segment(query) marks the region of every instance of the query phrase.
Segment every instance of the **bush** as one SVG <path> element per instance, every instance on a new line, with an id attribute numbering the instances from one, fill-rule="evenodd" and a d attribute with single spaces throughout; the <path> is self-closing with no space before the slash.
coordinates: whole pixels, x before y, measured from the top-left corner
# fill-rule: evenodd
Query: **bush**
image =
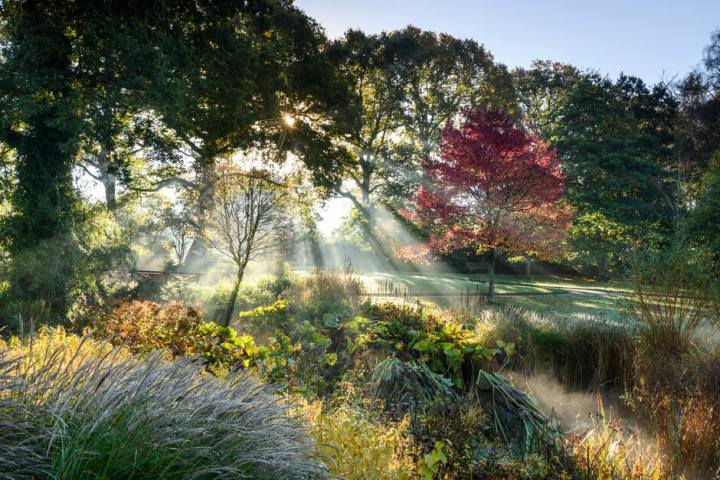
<path id="1" fill-rule="evenodd" d="M 51 331 L 41 335 L 32 346 L 2 348 L 0 354 L 0 470 L 11 478 L 115 479 L 242 478 L 272 479 L 283 478 L 316 478 L 325 476 L 325 466 L 315 458 L 315 445 L 299 421 L 288 416 L 288 409 L 279 402 L 270 389 L 244 374 L 232 374 L 222 381 L 205 373 L 188 358 L 166 363 L 156 354 L 140 359 L 92 340 L 63 336 L 59 341 Z"/>
<path id="2" fill-rule="evenodd" d="M 192 356 L 199 356 L 211 371 L 216 372 L 226 369 L 245 369 L 257 366 L 270 350 L 257 346 L 253 337 L 249 335 L 238 335 L 235 329 L 221 326 L 215 323 L 202 321 L 202 315 L 198 310 L 179 303 L 171 303 L 163 305 L 147 301 L 134 301 L 120 306 L 95 332 L 96 336 L 108 341 L 117 346 L 121 346 L 137 354 L 146 354 L 159 350 L 168 351 L 173 357 Z"/>
<path id="3" fill-rule="evenodd" d="M 266 350 L 257 346 L 253 337 L 248 335 L 238 335 L 234 329 L 209 322 L 201 324 L 198 330 L 198 338 L 194 340 L 193 347 L 205 361 L 207 365 L 214 369 L 221 368 L 247 368 L 257 366 L 257 362 L 265 356 Z"/>
<path id="4" fill-rule="evenodd" d="M 332 340 L 329 336 L 334 328 L 318 326 L 303 317 L 305 303 L 291 304 L 282 299 L 266 306 L 262 306 L 250 311 L 240 313 L 238 317 L 238 328 L 251 333 L 263 344 L 265 355 L 260 366 L 262 374 L 270 381 L 289 387 L 294 391 L 310 395 L 331 393 L 342 369 L 337 363 L 338 358 L 336 353 L 330 351 Z"/>
<path id="5" fill-rule="evenodd" d="M 634 293 L 628 305 L 628 312 L 638 325 L 644 348 L 657 352 L 683 354 L 694 348 L 694 338 L 699 327 L 704 323 L 715 324 L 720 316 L 720 307 L 717 280 L 709 269 L 710 260 L 688 248 L 678 244 L 662 252 L 644 252 L 638 255 L 634 263 Z"/>
<path id="6" fill-rule="evenodd" d="M 374 350 L 386 355 L 392 354 L 404 360 L 415 360 L 422 361 L 435 373 L 447 376 L 460 388 L 476 371 L 492 357 L 495 351 L 487 348 L 481 343 L 481 339 L 462 325 L 452 322 L 443 322 L 431 315 L 425 314 L 422 309 L 388 303 L 376 305 L 368 303 L 363 306 L 363 313 L 368 319 L 358 318 L 342 326 L 351 341 L 356 356 L 362 354 L 363 350 Z"/>
<path id="7" fill-rule="evenodd" d="M 311 422 L 313 435 L 328 459 L 329 472 L 335 477 L 350 480 L 403 480 L 413 478 L 414 464 L 413 459 L 414 445 L 407 432 L 408 426 L 407 421 L 393 422 L 385 420 L 380 422 L 369 418 L 367 413 L 362 413 L 346 407 L 324 411 L 322 402 L 316 401 L 302 409 L 304 415 Z"/>
<path id="8" fill-rule="evenodd" d="M 115 345 L 122 346 L 135 353 L 147 353 L 154 350 L 165 349 L 175 356 L 185 355 L 195 353 L 195 346 L 202 320 L 202 313 L 196 309 L 179 303 L 171 303 L 163 305 L 148 301 L 133 301 L 119 306 L 111 316 L 96 328 L 98 335 Z"/>

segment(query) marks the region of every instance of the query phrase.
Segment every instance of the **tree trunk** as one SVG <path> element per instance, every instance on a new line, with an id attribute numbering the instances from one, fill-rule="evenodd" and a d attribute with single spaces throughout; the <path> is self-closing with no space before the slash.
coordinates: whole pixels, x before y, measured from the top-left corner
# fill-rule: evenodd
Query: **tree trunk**
<path id="1" fill-rule="evenodd" d="M 369 208 L 370 204 L 370 198 L 369 200 L 370 192 L 370 171 L 363 168 L 363 177 L 360 186 L 362 202 L 365 207 Z"/>
<path id="2" fill-rule="evenodd" d="M 99 179 L 103 185 L 105 197 L 105 201 L 107 209 L 112 212 L 116 209 L 117 205 L 116 183 L 117 179 L 115 174 L 111 172 L 111 167 L 108 158 L 108 150 L 105 146 L 101 146 L 101 149 L 97 157 L 97 164 Z"/>
<path id="3" fill-rule="evenodd" d="M 378 239 L 374 229 L 374 224 L 375 220 L 369 207 L 362 204 L 354 195 L 345 193 L 341 195 L 351 200 L 355 207 L 366 220 L 367 223 L 361 223 L 360 227 L 362 230 L 365 237 L 370 243 L 373 252 L 385 262 L 389 268 L 396 270 L 397 266 L 391 255 L 386 249 L 380 240 Z"/>
<path id="4" fill-rule="evenodd" d="M 529 280 L 532 280 L 532 260 L 530 257 L 526 257 L 526 275 Z"/>
<path id="5" fill-rule="evenodd" d="M 215 156 L 209 153 L 200 155 L 197 159 L 195 167 L 198 178 L 197 183 L 197 198 L 195 207 L 193 223 L 201 239 L 205 232 L 205 228 L 209 217 L 213 208 L 213 203 L 215 195 L 215 188 L 218 180 L 215 168 Z"/>
<path id="6" fill-rule="evenodd" d="M 239 269 L 236 279 L 228 304 L 223 322 L 223 326 L 229 327 L 232 321 L 234 309 L 242 279 L 244 270 L 244 268 L 240 270 Z"/>
<path id="7" fill-rule="evenodd" d="M 496 250 L 494 247 L 491 251 L 491 257 L 490 262 L 488 266 L 488 278 L 489 276 L 488 285 L 488 303 L 493 303 L 495 299 L 495 274 L 496 254 Z"/>
<path id="8" fill-rule="evenodd" d="M 106 206 L 109 211 L 114 211 L 117 207 L 116 184 L 116 179 L 114 174 L 108 174 L 106 178 L 103 181 L 104 190 L 105 194 Z"/>

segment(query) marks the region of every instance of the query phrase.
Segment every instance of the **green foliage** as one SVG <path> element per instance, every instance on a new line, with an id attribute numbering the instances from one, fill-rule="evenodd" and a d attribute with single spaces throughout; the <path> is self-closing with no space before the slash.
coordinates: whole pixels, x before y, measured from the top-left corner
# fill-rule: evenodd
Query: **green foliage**
<path id="1" fill-rule="evenodd" d="M 418 461 L 417 470 L 420 476 L 424 480 L 432 480 L 439 477 L 441 471 L 448 461 L 446 450 L 453 445 L 447 441 L 436 441 L 434 447 L 430 452 L 423 455 L 422 458 Z"/>
<path id="2" fill-rule="evenodd" d="M 583 271 L 594 275 L 599 278 L 607 278 L 611 272 L 622 272 L 627 265 L 633 238 L 632 230 L 626 225 L 613 221 L 600 212 L 590 212 L 577 215 L 569 230 L 569 234 L 572 240 L 572 250 L 568 255 L 568 260 L 576 265 Z"/>
<path id="3" fill-rule="evenodd" d="M 623 260 L 622 251 L 627 250 L 638 240 L 651 245 L 657 236 L 666 235 L 672 217 L 667 198 L 671 197 L 668 177 L 662 162 L 667 160 L 672 139 L 670 134 L 672 118 L 676 109 L 675 101 L 664 87 L 657 86 L 650 90 L 638 78 L 622 76 L 615 83 L 595 75 L 584 75 L 574 83 L 556 110 L 556 118 L 545 134 L 556 147 L 566 172 L 568 199 L 577 210 L 579 226 L 571 232 L 570 246 L 575 255 L 574 262 L 588 273 L 602 277 L 623 271 L 616 266 Z"/>
<path id="4" fill-rule="evenodd" d="M 690 212 L 688 220 L 688 231 L 692 240 L 712 253 L 716 271 L 720 271 L 720 149 L 714 155 L 713 159 L 703 177 L 701 184 L 701 190 L 698 196 L 696 205 Z"/>
<path id="5" fill-rule="evenodd" d="M 239 323 L 244 326 L 246 325 L 254 331 L 258 332 L 271 331 L 287 327 L 289 316 L 288 302 L 284 298 L 266 306 L 260 306 L 250 311 L 240 312 L 238 319 Z"/>
<path id="6" fill-rule="evenodd" d="M 650 350 L 670 355 L 677 353 L 684 353 L 693 349 L 697 330 L 704 325 L 714 325 L 720 322 L 720 290 L 717 283 L 717 278 L 710 267 L 711 263 L 702 252 L 688 247 L 686 243 L 677 242 L 661 251 L 646 250 L 637 254 L 633 264 L 634 290 L 628 305 L 628 313 L 635 321 L 639 328 L 644 347 Z"/>
<path id="7" fill-rule="evenodd" d="M 330 351 L 332 342 L 327 330 L 336 328 L 320 318 L 314 318 L 314 323 L 304 319 L 303 313 L 318 311 L 302 305 L 291 307 L 286 300 L 282 299 L 272 304 L 239 314 L 239 327 L 252 333 L 256 338 L 265 339 L 263 349 L 264 357 L 260 367 L 261 372 L 271 381 L 308 394 L 327 392 L 333 388 L 333 383 L 336 379 L 333 373 L 337 360 L 337 354 Z"/>
<path id="8" fill-rule="evenodd" d="M 198 329 L 198 337 L 194 347 L 211 368 L 241 368 L 246 369 L 256 365 L 257 360 L 264 357 L 265 351 L 257 346 L 252 336 L 246 335 L 240 335 L 232 328 L 225 327 L 209 322 L 200 325 Z"/>
<path id="9" fill-rule="evenodd" d="M 434 372 L 441 372 L 450 376 L 456 384 L 461 385 L 463 368 L 473 371 L 478 368 L 481 363 L 490 359 L 494 352 L 486 347 L 478 341 L 473 332 L 455 324 L 447 323 L 437 330 L 416 335 L 412 343 L 412 348 L 420 353 L 420 360 L 426 363 Z"/>
<path id="10" fill-rule="evenodd" d="M 2 236 L 11 255 L 9 296 L 17 302 L 45 299 L 50 317 L 56 322 L 62 321 L 70 305 L 69 299 L 74 277 L 74 261 L 79 258 L 78 245 L 72 233 L 78 198 L 73 185 L 72 162 L 78 149 L 80 127 L 78 94 L 73 85 L 72 43 L 65 30 L 71 21 L 70 8 L 61 8 L 51 13 L 37 6 L 15 4 L 13 8 L 4 8 L 2 58 L 0 77 L 4 104 L 0 130 L 3 141 L 16 151 L 15 175 L 17 182 L 11 196 L 12 212 L 2 225 Z M 32 268 L 45 264 L 42 275 Z"/>
<path id="11" fill-rule="evenodd" d="M 358 353 L 364 349 L 377 350 L 409 360 L 413 359 L 423 362 L 434 372 L 452 379 L 457 387 L 462 387 L 464 381 L 471 377 L 479 367 L 493 357 L 494 351 L 485 347 L 480 338 L 476 337 L 473 332 L 458 324 L 441 322 L 431 315 L 424 314 L 421 309 L 388 303 L 379 305 L 366 303 L 363 314 L 369 319 L 356 318 L 343 327 Z"/>

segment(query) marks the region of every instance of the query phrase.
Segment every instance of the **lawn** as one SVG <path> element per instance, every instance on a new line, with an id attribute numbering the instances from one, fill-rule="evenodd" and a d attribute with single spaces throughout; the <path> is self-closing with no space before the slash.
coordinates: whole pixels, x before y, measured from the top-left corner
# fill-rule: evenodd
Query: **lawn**
<path id="1" fill-rule="evenodd" d="M 517 306 L 540 313 L 551 313 L 562 318 L 577 319 L 594 318 L 620 322 L 624 321 L 622 310 L 622 302 L 631 290 L 627 283 L 617 282 L 602 282 L 572 278 L 552 276 L 537 276 L 531 280 L 522 275 L 498 275 L 496 280 L 499 305 Z M 470 292 L 485 292 L 487 288 L 487 274 L 385 272 L 359 272 L 355 275 L 364 282 L 370 292 L 394 292 L 411 297 L 425 297 L 442 306 L 452 306 L 461 297 Z M 437 298 L 443 295 L 448 295 L 446 299 Z"/>

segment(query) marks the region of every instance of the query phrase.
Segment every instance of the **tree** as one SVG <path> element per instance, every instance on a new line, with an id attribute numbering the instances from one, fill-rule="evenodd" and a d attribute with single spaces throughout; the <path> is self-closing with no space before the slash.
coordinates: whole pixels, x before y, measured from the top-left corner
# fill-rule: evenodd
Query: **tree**
<path id="1" fill-rule="evenodd" d="M 75 229 L 81 229 L 80 198 L 73 181 L 73 170 L 80 165 L 103 184 L 108 210 L 116 208 L 117 185 L 140 190 L 156 190 L 167 185 L 199 187 L 201 200 L 211 195 L 214 158 L 258 142 L 274 143 L 281 135 L 281 112 L 292 111 L 297 121 L 294 129 L 276 149 L 293 150 L 312 169 L 318 182 L 337 183 L 335 164 L 342 155 L 325 136 L 338 125 L 334 116 L 344 102 L 345 85 L 335 79 L 333 67 L 324 55 L 325 40 L 318 25 L 287 1 L 264 0 L 249 2 L 100 2 L 91 10 L 82 1 L 42 2 L 7 0 L 0 7 L 1 46 L 0 61 L 0 142 L 13 151 L 11 213 L 3 219 L 0 240 L 10 255 L 10 296 L 17 301 L 45 299 L 54 319 L 64 319 L 77 286 L 77 264 L 83 260 Z M 138 179 L 131 165 L 139 147 L 145 164 L 156 166 L 159 178 Z M 176 167 L 186 158 L 193 157 L 197 179 Z M 45 270 L 28 269 L 40 257 Z M 178 163 L 165 169 L 168 160 Z"/>
<path id="2" fill-rule="evenodd" d="M 222 165 L 218 172 L 218 178 L 215 188 L 207 238 L 211 246 L 236 268 L 236 275 L 224 319 L 224 326 L 230 325 L 239 290 L 248 262 L 278 251 L 289 236 L 289 224 L 284 205 L 286 194 L 284 186 L 280 185 L 267 171 L 255 169 L 243 170 L 231 165 Z"/>
<path id="3" fill-rule="evenodd" d="M 650 90 L 638 79 L 622 76 L 615 83 L 595 75 L 584 75 L 573 87 L 557 110 L 557 121 L 553 122 L 548 133 L 562 163 L 567 179 L 567 198 L 576 210 L 569 241 L 573 263 L 589 273 L 602 277 L 623 271 L 636 242 L 659 242 L 666 236 L 673 222 L 674 187 L 669 171 L 672 119 L 674 115 L 674 102 L 662 85 Z"/>
<path id="4" fill-rule="evenodd" d="M 554 62 L 538 60 L 534 62 L 529 69 L 516 68 L 512 73 L 514 80 L 518 104 L 524 121 L 546 141 L 551 129 L 552 124 L 557 121 L 558 110 L 575 84 L 583 75 L 577 68 L 571 65 Z"/>
<path id="5" fill-rule="evenodd" d="M 705 48 L 703 60 L 710 82 L 716 90 L 720 90 L 720 28 L 712 33 L 711 38 L 711 43 Z"/>
<path id="6" fill-rule="evenodd" d="M 427 246 L 433 251 L 441 253 L 468 246 L 479 252 L 490 251 L 488 298 L 492 301 L 495 294 L 495 257 L 499 250 L 520 254 L 540 252 L 551 256 L 562 238 L 569 222 L 570 211 L 563 201 L 565 179 L 554 151 L 541 141 L 536 133 L 516 124 L 499 110 L 481 108 L 467 113 L 457 128 L 449 123 L 441 135 L 439 155 L 425 162 L 426 182 L 416 193 L 414 210 L 407 214 L 409 218 L 427 229 L 429 236 Z"/>
<path id="7" fill-rule="evenodd" d="M 436 147 L 442 126 L 458 112 L 482 102 L 500 102 L 503 106 L 511 101 L 511 81 L 506 71 L 493 63 L 493 57 L 473 40 L 460 40 L 449 35 L 426 31 L 410 26 L 404 29 L 373 35 L 351 30 L 332 44 L 329 54 L 342 78 L 351 86 L 353 95 L 347 109 L 356 118 L 349 135 L 337 140 L 346 147 L 350 155 L 342 165 L 342 176 L 348 181 L 334 189 L 335 193 L 351 200 L 358 214 L 356 225 L 377 255 L 392 264 L 392 258 L 376 228 L 378 200 L 396 209 L 411 194 L 422 174 L 422 163 Z"/>
<path id="8" fill-rule="evenodd" d="M 692 235 L 693 241 L 707 249 L 713 258 L 716 271 L 720 271 L 720 150 L 718 150 L 703 177 L 700 190 L 695 207 L 691 211 L 687 220 L 688 233 Z"/>
<path id="9" fill-rule="evenodd" d="M 193 159 L 194 187 L 197 191 L 196 220 L 200 228 L 212 202 L 217 160 L 238 151 L 260 146 L 278 151 L 272 158 L 279 162 L 285 159 L 284 152 L 293 151 L 312 171 L 318 184 L 336 184 L 335 165 L 344 154 L 329 143 L 330 133 L 341 129 L 339 115 L 347 101 L 345 85 L 337 79 L 332 65 L 324 54 L 325 39 L 319 26 L 288 1 L 263 0 L 255 2 L 203 2 L 202 8 L 190 8 L 187 16 L 180 19 L 181 26 L 167 33 L 169 67 L 167 74 L 152 91 L 155 106 L 163 122 L 174 131 L 184 150 Z M 292 129 L 283 119 L 292 118 Z"/>
<path id="10" fill-rule="evenodd" d="M 77 71 L 73 59 L 73 43 L 67 32 L 71 27 L 70 16 L 66 8 L 51 11 L 33 2 L 4 2 L 3 7 L 3 37 L 0 72 L 0 88 L 2 103 L 0 134 L 2 141 L 15 151 L 14 175 L 16 182 L 10 196 L 13 211 L 3 224 L 2 237 L 11 255 L 9 296 L 15 302 L 43 299 L 53 317 L 63 317 L 68 307 L 67 294 L 74 284 L 74 261 L 78 259 L 79 248 L 72 234 L 72 228 L 78 204 L 72 177 L 72 162 L 78 150 L 80 130 L 80 97 L 74 86 Z M 42 272 L 28 269 L 28 260 L 44 265 Z"/>
<path id="11" fill-rule="evenodd" d="M 506 112 L 514 112 L 515 106 L 514 100 L 515 94 L 511 77 L 503 65 L 495 63 L 490 52 L 473 40 L 456 38 L 447 34 L 423 31 L 412 26 L 389 34 L 386 48 L 393 61 L 391 67 L 393 74 L 403 78 L 400 105 L 400 129 L 393 135 L 397 139 L 392 145 L 388 156 L 376 160 L 386 163 L 377 170 L 381 179 L 379 193 L 385 201 L 400 203 L 410 195 L 422 173 L 422 163 L 436 150 L 443 127 L 460 112 L 483 105 L 501 109 Z"/>

